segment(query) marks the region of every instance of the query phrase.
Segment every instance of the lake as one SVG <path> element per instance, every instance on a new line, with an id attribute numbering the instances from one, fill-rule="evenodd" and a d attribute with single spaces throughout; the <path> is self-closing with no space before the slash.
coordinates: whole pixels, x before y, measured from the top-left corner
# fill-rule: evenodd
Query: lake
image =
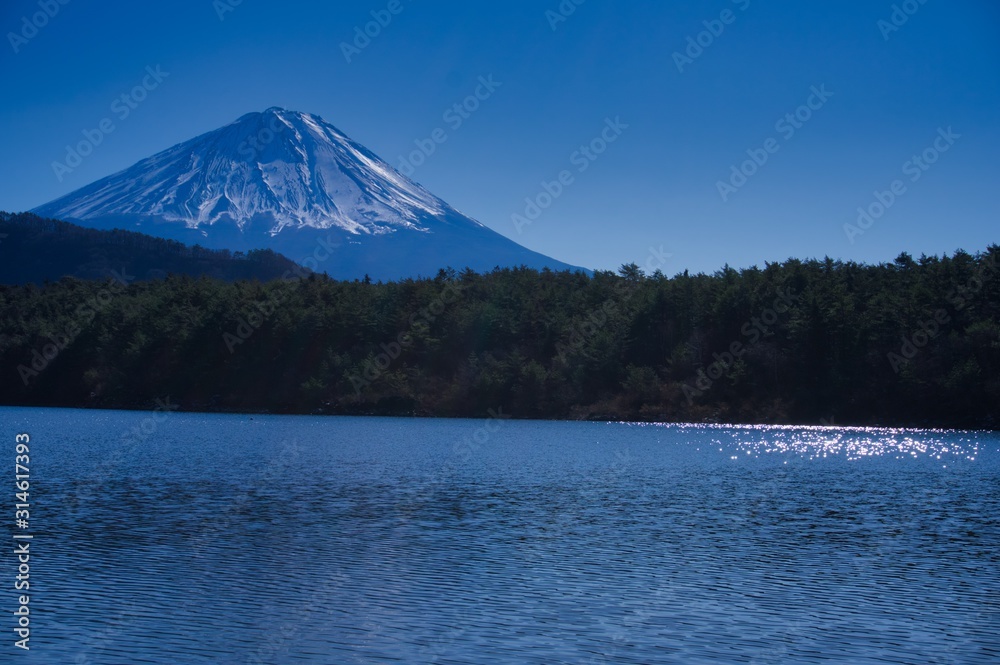
<path id="1" fill-rule="evenodd" d="M 695 425 L 223 415 L 0 408 L 9 512 L 13 511 L 14 436 L 30 433 L 31 651 L 15 649 L 12 614 L 7 613 L 0 652 L 31 664 L 370 663 L 994 663 L 1000 660 L 1000 440 L 996 433 L 845 428 Z M 14 610 L 17 558 L 4 548 L 2 608 Z M 19 533 L 10 514 L 7 538 Z"/>

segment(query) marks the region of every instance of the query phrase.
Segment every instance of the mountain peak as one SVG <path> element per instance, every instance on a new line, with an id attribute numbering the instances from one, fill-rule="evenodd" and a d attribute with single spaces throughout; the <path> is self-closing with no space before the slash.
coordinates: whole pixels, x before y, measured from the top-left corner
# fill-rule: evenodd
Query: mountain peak
<path id="1" fill-rule="evenodd" d="M 285 109 L 277 106 L 273 106 L 261 111 L 252 111 L 241 116 L 232 123 L 230 124 L 238 124 L 259 119 L 266 116 L 275 116 L 289 112 Z"/>
<path id="2" fill-rule="evenodd" d="M 380 234 L 403 228 L 421 228 L 426 217 L 445 215 L 449 206 L 317 116 L 272 107 L 261 113 L 249 113 L 227 126 L 175 146 L 37 210 L 39 214 L 83 220 L 108 215 L 133 214 L 154 216 L 194 228 L 230 221 L 241 228 L 256 218 L 269 217 L 271 234 L 287 227 L 339 228 L 353 234 Z"/>
<path id="3" fill-rule="evenodd" d="M 491 256 L 526 254 L 517 263 L 569 267 L 524 249 L 459 212 L 320 117 L 273 106 L 261 112 L 248 113 L 225 126 L 169 148 L 134 165 L 33 210 L 37 214 L 99 228 L 122 227 L 179 240 L 230 249 L 272 248 L 282 252 L 281 245 L 295 246 L 293 251 L 314 250 L 307 240 L 322 231 L 326 237 L 341 237 L 344 245 L 359 245 L 367 238 L 435 235 L 440 243 L 446 236 L 452 239 L 447 251 L 453 254 L 471 251 L 470 240 L 454 241 L 454 233 L 490 234 L 512 246 L 499 255 L 491 249 L 480 257 L 468 257 L 455 265 L 511 265 L 511 259 L 497 260 Z"/>

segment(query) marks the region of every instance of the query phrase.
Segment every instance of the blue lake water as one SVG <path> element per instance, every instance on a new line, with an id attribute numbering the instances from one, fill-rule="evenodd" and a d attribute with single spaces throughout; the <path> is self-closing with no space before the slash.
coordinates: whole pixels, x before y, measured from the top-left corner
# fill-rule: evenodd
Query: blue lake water
<path id="1" fill-rule="evenodd" d="M 637 424 L 216 415 L 1 408 L 0 427 L 10 480 L 3 498 L 13 512 L 14 435 L 31 434 L 31 651 L 13 648 L 16 565 L 10 546 L 0 565 L 4 626 L 0 662 L 59 664 L 342 663 L 1000 663 L 1000 437 L 994 433 L 795 427 L 662 426 Z M 18 532 L 9 516 L 5 537 Z"/>

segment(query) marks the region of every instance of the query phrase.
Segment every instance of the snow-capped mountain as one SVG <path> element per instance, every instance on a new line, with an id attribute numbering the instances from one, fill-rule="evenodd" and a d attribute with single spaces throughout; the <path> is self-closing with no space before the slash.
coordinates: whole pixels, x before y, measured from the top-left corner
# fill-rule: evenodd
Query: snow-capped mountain
<path id="1" fill-rule="evenodd" d="M 249 113 L 228 125 L 165 150 L 130 167 L 35 209 L 34 213 L 97 228 L 123 228 L 203 246 L 236 250 L 270 248 L 318 271 L 340 278 L 358 278 L 366 273 L 379 280 L 421 275 L 432 276 L 442 267 L 491 269 L 495 266 L 523 265 L 561 270 L 575 268 L 526 249 L 459 212 L 317 116 L 274 107 L 260 113 Z"/>

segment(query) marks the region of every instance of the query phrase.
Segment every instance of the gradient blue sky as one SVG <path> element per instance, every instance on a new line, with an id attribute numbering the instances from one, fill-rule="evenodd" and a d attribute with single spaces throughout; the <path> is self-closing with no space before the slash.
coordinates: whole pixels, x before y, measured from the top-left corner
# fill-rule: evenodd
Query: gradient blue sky
<path id="1" fill-rule="evenodd" d="M 130 2 L 72 0 L 15 53 L 8 34 L 22 32 L 22 18 L 40 12 L 38 0 L 6 0 L 0 10 L 3 149 L 0 165 L 0 208 L 19 212 L 44 203 L 184 140 L 270 106 L 316 113 L 393 164 L 439 126 L 449 137 L 412 177 L 462 211 L 532 249 L 577 265 L 613 269 L 625 262 L 645 263 L 652 247 L 672 254 L 663 271 L 714 271 L 726 263 L 740 267 L 797 257 L 832 257 L 872 262 L 891 260 L 901 252 L 939 254 L 961 248 L 974 251 L 999 240 L 997 187 L 1000 181 L 1000 5 L 992 0 L 928 0 L 887 40 L 877 24 L 893 15 L 892 1 L 854 0 L 824 3 L 777 1 L 619 2 L 587 0 L 553 30 L 546 11 L 558 11 L 559 1 L 481 3 L 399 0 L 402 11 L 348 64 L 341 46 L 389 0 L 325 2 L 243 0 L 220 20 L 214 0 Z M 61 183 L 51 165 L 105 117 L 113 118 L 116 129 Z M 530 225 L 517 232 L 510 218 L 563 169 L 574 171 L 574 182 Z M 772 136 L 781 148 L 725 203 L 716 183 Z M 864 234 L 849 242 L 843 226 L 899 178 L 908 189 Z M 606 117 L 618 117 L 630 126 L 583 174 L 570 162 L 573 151 L 600 135 Z M 170 75 L 123 121 L 110 111 L 113 100 L 142 81 L 145 67 L 158 65 Z M 455 131 L 442 118 L 445 111 L 474 91 L 480 75 L 491 75 L 503 85 Z M 727 8 L 733 12 L 733 22 L 681 73 L 672 57 Z M 962 136 L 914 183 L 903 172 L 903 163 L 933 145 L 940 127 Z M 790 139 L 774 123 L 807 101 L 814 85 L 835 93 Z"/>

